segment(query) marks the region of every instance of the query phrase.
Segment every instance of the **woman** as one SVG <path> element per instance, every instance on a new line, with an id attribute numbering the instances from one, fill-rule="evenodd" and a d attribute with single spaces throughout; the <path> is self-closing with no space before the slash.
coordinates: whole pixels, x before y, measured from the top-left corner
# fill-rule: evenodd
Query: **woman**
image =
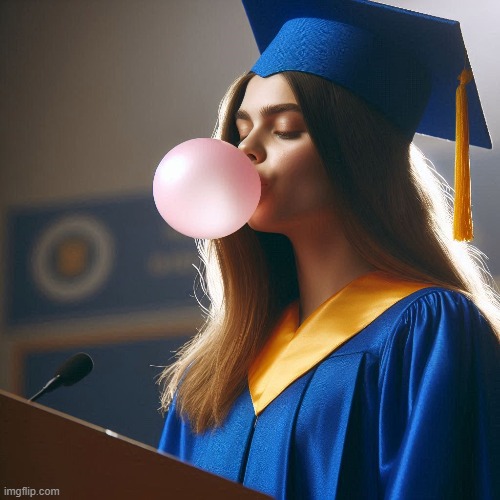
<path id="1" fill-rule="evenodd" d="M 208 470 L 279 498 L 493 498 L 493 391 L 498 385 L 498 356 L 499 302 L 485 281 L 472 251 L 449 238 L 443 190 L 410 140 L 420 123 L 416 118 L 429 98 L 429 89 L 423 82 L 410 99 L 411 111 L 399 97 L 396 105 L 381 103 L 387 91 L 377 98 L 359 88 L 357 76 L 349 85 L 310 67 L 310 53 L 295 67 L 304 46 L 294 50 L 293 41 L 313 33 L 325 33 L 329 43 L 345 30 L 347 14 L 335 12 L 319 23 L 314 11 L 309 18 L 285 23 L 266 50 L 252 72 L 234 83 L 221 110 L 218 137 L 238 145 L 256 165 L 263 184 L 261 201 L 249 224 L 231 236 L 200 244 L 211 302 L 204 328 L 166 372 L 165 408 L 170 406 L 160 449 Z M 401 71 L 421 80 L 419 65 L 406 65 L 404 71 L 398 66 L 397 86 Z M 366 2 L 339 2 L 355 9 L 386 9 Z M 346 24 L 359 42 L 359 25 Z M 254 1 L 245 5 L 251 21 Z M 322 38 L 317 45 L 333 50 Z M 392 50 L 384 40 L 382 53 Z M 292 65 L 281 63 L 291 54 Z M 391 54 L 390 65 L 400 56 Z M 348 13 L 357 20 L 360 12 Z"/>

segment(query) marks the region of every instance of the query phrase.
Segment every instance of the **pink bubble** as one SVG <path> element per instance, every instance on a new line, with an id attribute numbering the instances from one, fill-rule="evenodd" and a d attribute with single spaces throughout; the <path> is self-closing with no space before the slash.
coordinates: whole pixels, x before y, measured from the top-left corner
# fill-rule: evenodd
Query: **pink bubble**
<path id="1" fill-rule="evenodd" d="M 258 174 L 250 159 L 241 151 L 233 145 L 218 139 L 200 138 L 186 141 L 170 150 L 157 167 L 153 183 L 153 195 L 157 209 L 166 222 L 177 231 L 190 237 L 211 239 L 224 237 L 240 229 L 251 217 L 258 205 L 261 193 L 261 186 Z"/>

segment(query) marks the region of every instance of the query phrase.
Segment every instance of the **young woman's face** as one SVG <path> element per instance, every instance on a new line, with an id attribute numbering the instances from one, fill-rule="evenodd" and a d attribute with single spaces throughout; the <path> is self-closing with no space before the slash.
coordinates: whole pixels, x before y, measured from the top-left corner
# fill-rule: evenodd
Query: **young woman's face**
<path id="1" fill-rule="evenodd" d="M 240 137 L 240 149 L 245 152 L 253 162 L 260 176 L 262 185 L 262 196 L 257 209 L 248 224 L 255 230 L 280 233 L 289 235 L 305 224 L 310 225 L 326 217 L 330 218 L 333 212 L 332 204 L 333 192 L 330 181 L 306 127 L 303 116 L 292 91 L 284 77 L 278 74 L 267 78 L 255 76 L 249 81 L 242 103 L 236 114 L 236 124 Z"/>

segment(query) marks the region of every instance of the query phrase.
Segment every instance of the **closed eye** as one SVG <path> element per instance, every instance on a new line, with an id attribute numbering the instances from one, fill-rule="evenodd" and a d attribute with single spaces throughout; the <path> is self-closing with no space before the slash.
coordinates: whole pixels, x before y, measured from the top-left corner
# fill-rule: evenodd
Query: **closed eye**
<path id="1" fill-rule="evenodd" d="M 298 131 L 275 131 L 274 134 L 282 139 L 289 139 L 287 140 L 299 138 L 301 136 L 302 132 Z"/>

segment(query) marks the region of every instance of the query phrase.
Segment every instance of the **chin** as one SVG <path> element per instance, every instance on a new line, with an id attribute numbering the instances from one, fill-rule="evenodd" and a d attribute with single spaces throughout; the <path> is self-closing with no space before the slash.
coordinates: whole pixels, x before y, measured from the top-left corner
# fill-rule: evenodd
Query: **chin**
<path id="1" fill-rule="evenodd" d="M 285 234 L 284 230 L 283 225 L 277 224 L 276 222 L 274 223 L 267 218 L 261 217 L 252 217 L 248 222 L 249 227 L 254 230 L 259 232 L 270 233 Z"/>
<path id="2" fill-rule="evenodd" d="M 261 220 L 258 218 L 252 217 L 248 222 L 249 227 L 254 230 L 256 231 L 263 232 L 278 232 L 266 221 Z"/>
<path id="3" fill-rule="evenodd" d="M 251 220 L 248 221 L 248 224 L 250 228 L 256 231 L 265 232 L 272 232 L 267 229 L 265 224 L 262 224 L 257 221 L 251 219 Z"/>

